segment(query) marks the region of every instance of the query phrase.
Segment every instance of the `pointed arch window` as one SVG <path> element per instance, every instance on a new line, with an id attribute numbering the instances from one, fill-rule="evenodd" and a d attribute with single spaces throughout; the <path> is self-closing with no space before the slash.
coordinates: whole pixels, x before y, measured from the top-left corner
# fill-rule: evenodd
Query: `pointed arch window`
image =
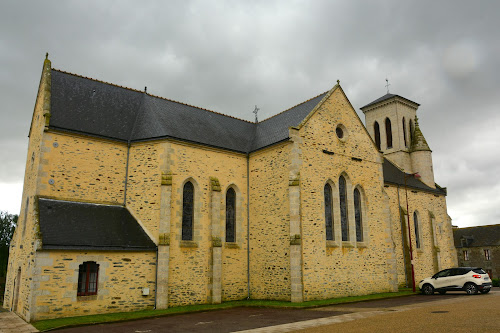
<path id="1" fill-rule="evenodd" d="M 193 228 L 194 206 L 194 185 L 189 181 L 183 186 L 183 200 L 182 223 L 182 240 L 186 240 L 190 241 L 193 240 Z"/>
<path id="2" fill-rule="evenodd" d="M 326 236 L 326 240 L 334 240 L 333 227 L 333 210 L 332 199 L 333 201 L 332 190 L 331 185 L 327 183 L 324 188 L 325 211 L 325 220 Z"/>
<path id="3" fill-rule="evenodd" d="M 375 121 L 374 126 L 375 140 L 376 146 L 378 150 L 381 150 L 381 146 L 380 131 L 380 127 L 377 121 Z"/>
<path id="4" fill-rule="evenodd" d="M 340 207 L 341 227 L 342 241 L 349 241 L 348 219 L 347 202 L 346 179 L 342 176 L 340 176 L 339 181 L 339 189 Z"/>
<path id="5" fill-rule="evenodd" d="M 421 247 L 420 233 L 419 228 L 419 223 L 418 216 L 417 212 L 414 212 L 413 217 L 414 221 L 415 237 L 416 247 L 417 249 Z"/>
<path id="6" fill-rule="evenodd" d="M 361 195 L 359 189 L 356 188 L 354 191 L 354 204 L 355 214 L 356 236 L 356 241 L 358 242 L 362 242 L 363 240 L 363 225 L 362 216 L 361 199 Z"/>
<path id="7" fill-rule="evenodd" d="M 389 118 L 386 118 L 385 123 L 386 136 L 387 142 L 386 140 L 387 145 L 387 149 L 392 148 L 393 144 L 392 139 L 392 129 L 391 122 Z"/>
<path id="8" fill-rule="evenodd" d="M 408 146 L 407 142 L 407 138 L 406 125 L 405 119 L 403 116 L 402 123 L 403 128 L 404 144 L 406 148 Z"/>
<path id="9" fill-rule="evenodd" d="M 410 127 L 410 145 L 412 141 L 413 141 L 414 131 L 414 125 L 413 120 L 410 119 L 410 123 L 409 121 Z"/>
<path id="10" fill-rule="evenodd" d="M 235 233 L 236 235 L 236 194 L 234 188 L 229 188 L 226 193 L 226 242 L 235 242 L 236 240 Z"/>

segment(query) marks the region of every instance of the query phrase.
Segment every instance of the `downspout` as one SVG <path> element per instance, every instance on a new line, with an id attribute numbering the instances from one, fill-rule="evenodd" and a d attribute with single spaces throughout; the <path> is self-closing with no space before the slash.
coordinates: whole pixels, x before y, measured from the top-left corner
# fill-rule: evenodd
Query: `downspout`
<path id="1" fill-rule="evenodd" d="M 154 302 L 154 310 L 156 310 L 157 306 L 157 290 L 158 272 L 158 244 L 156 247 L 156 268 L 155 277 L 156 277 L 155 281 L 155 285 Z"/>
<path id="2" fill-rule="evenodd" d="M 127 191 L 128 177 L 129 161 L 130 149 L 131 145 L 130 138 L 127 142 L 127 155 L 126 166 L 126 170 L 124 186 L 124 199 L 123 206 L 126 207 L 126 199 Z"/>
<path id="3" fill-rule="evenodd" d="M 399 183 L 397 186 L 398 203 L 398 207 L 400 220 L 401 228 L 402 244 L 403 258 L 405 277 L 406 287 L 410 286 L 409 285 L 408 282 L 408 278 L 406 272 L 407 272 L 406 261 L 405 241 L 405 236 L 403 231 L 404 225 L 403 219 L 401 211 L 400 198 L 399 187 L 400 189 Z"/>
<path id="4" fill-rule="evenodd" d="M 246 154 L 247 160 L 247 299 L 250 299 L 251 294 L 250 291 L 250 194 L 249 196 L 250 189 L 250 185 L 249 176 L 250 178 L 249 169 L 249 153 Z"/>

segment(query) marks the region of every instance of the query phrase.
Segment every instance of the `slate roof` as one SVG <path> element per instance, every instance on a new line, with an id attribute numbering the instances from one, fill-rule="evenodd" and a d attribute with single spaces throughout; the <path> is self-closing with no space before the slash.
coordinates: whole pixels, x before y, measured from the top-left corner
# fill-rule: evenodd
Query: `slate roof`
<path id="1" fill-rule="evenodd" d="M 466 238 L 468 243 L 466 247 L 473 247 L 496 246 L 500 246 L 500 223 L 495 225 L 479 226 L 475 227 L 459 228 L 454 228 L 453 231 L 455 247 L 459 248 L 463 247 L 462 246 L 461 238 Z"/>
<path id="2" fill-rule="evenodd" d="M 193 106 L 147 94 L 143 92 L 114 85 L 53 69 L 52 71 L 50 128 L 86 134 L 123 141 L 139 141 L 163 138 L 173 138 L 246 153 L 257 150 L 277 142 L 288 139 L 288 127 L 297 126 L 321 100 L 326 92 L 264 121 L 257 124 Z"/>
<path id="3" fill-rule="evenodd" d="M 151 251 L 156 251 L 156 246 L 128 210 L 122 206 L 104 205 L 39 198 L 38 202 L 40 229 L 42 236 L 42 249 L 91 250 Z"/>
<path id="4" fill-rule="evenodd" d="M 417 103 L 410 100 L 399 95 L 389 93 L 373 101 L 362 107 L 360 108 L 362 109 L 386 100 L 390 99 L 394 97 L 398 97 L 405 100 L 415 104 L 418 106 L 421 105 Z"/>
<path id="5" fill-rule="evenodd" d="M 388 159 L 384 158 L 383 166 L 384 182 L 387 183 L 403 186 L 405 185 L 405 175 L 409 175 L 401 170 Z M 446 195 L 446 189 L 441 187 L 436 184 L 436 188 L 432 188 L 427 185 L 418 179 L 411 176 L 408 176 L 406 180 L 407 186 L 410 190 L 411 189 L 421 190 L 434 193 L 440 195 Z"/>

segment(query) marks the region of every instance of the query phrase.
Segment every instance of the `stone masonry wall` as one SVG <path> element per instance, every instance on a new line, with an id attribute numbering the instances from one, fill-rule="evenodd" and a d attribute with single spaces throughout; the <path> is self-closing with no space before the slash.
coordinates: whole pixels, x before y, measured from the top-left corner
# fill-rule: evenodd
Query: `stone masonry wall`
<path id="1" fill-rule="evenodd" d="M 31 320 L 38 320 L 61 317 L 152 309 L 154 305 L 156 265 L 156 252 L 102 251 L 83 252 L 75 251 L 37 251 L 33 286 L 34 304 L 34 314 Z M 97 295 L 91 296 L 77 296 L 78 275 L 79 265 L 87 261 L 95 261 L 99 266 Z M 149 295 L 143 296 L 143 288 L 149 288 Z"/>
<path id="2" fill-rule="evenodd" d="M 168 235 L 169 244 L 168 293 L 168 306 L 208 303 L 211 296 L 212 262 L 212 252 L 211 207 L 220 207 L 220 223 L 222 250 L 221 256 L 222 266 L 222 301 L 246 298 L 247 292 L 247 243 L 246 239 L 247 221 L 246 200 L 247 196 L 246 159 L 245 154 L 239 154 L 173 141 L 137 144 L 131 148 L 129 171 L 129 183 L 127 191 L 128 207 L 143 223 L 154 237 L 158 237 L 158 228 L 160 216 L 161 174 L 168 174 L 171 179 L 170 235 Z M 194 241 L 181 241 L 182 219 L 182 199 L 183 185 L 190 180 L 195 187 L 194 200 Z M 236 232 L 236 243 L 227 244 L 225 240 L 225 192 L 230 185 L 237 193 Z M 211 177 L 217 178 L 221 187 L 220 205 L 211 205 Z"/>
<path id="3" fill-rule="evenodd" d="M 3 307 L 13 310 L 26 320 L 30 321 L 32 272 L 34 261 L 34 253 L 38 243 L 37 236 L 38 227 L 35 213 L 36 207 L 37 179 L 41 166 L 40 159 L 44 137 L 44 131 L 46 123 L 50 119 L 51 67 L 50 61 L 46 60 L 44 64 L 37 97 L 35 103 L 29 137 L 29 143 L 26 164 L 20 215 L 19 216 L 18 226 L 15 231 L 10 245 L 8 269 Z M 17 285 L 19 286 L 17 305 L 14 299 Z M 17 281 L 19 269 L 21 281 Z"/>
<path id="4" fill-rule="evenodd" d="M 391 291 L 395 288 L 396 267 L 390 230 L 390 217 L 384 209 L 387 205 L 383 190 L 383 179 L 381 171 L 381 157 L 349 102 L 339 88 L 334 91 L 299 131 L 303 140 L 302 149 L 302 164 L 300 172 L 303 260 L 304 301 L 310 300 Z M 347 184 L 348 217 L 349 225 L 349 241 L 342 241 L 341 232 L 338 183 L 341 175 L 345 177 Z M 324 187 L 328 182 L 331 186 L 333 193 L 334 241 L 326 241 L 324 194 Z M 360 189 L 362 197 L 363 242 L 356 242 L 353 196 L 353 192 L 356 187 Z M 338 125 L 343 129 L 344 137 L 340 140 L 335 133 Z"/>
<path id="5" fill-rule="evenodd" d="M 290 300 L 291 294 L 290 283 L 290 226 L 288 189 L 289 185 L 290 143 L 282 144 L 251 154 L 250 159 L 250 202 L 251 218 L 250 243 L 251 299 L 257 299 Z"/>
<path id="6" fill-rule="evenodd" d="M 452 226 L 447 214 L 446 203 L 446 198 L 443 196 L 438 196 L 428 192 L 418 191 L 409 188 L 407 192 L 408 194 L 408 204 L 410 216 L 410 225 L 412 240 L 412 245 L 414 260 L 414 266 L 416 285 L 422 279 L 432 275 L 440 270 L 458 265 L 453 240 Z M 390 207 L 394 222 L 393 237 L 396 246 L 398 273 L 398 284 L 402 286 L 406 285 L 404 255 L 409 256 L 409 252 L 403 253 L 402 223 L 400 219 L 404 218 L 403 224 L 406 236 L 408 230 L 406 210 L 406 199 L 404 186 L 399 188 L 399 206 L 398 205 L 398 188 L 395 186 L 390 186 L 385 189 L 390 198 Z M 421 243 L 421 247 L 417 249 L 416 244 L 413 214 L 416 210 L 418 212 Z M 411 276 L 408 276 L 408 282 L 411 286 Z M 401 207 L 402 207 L 401 216 L 399 207 Z M 406 267 L 408 273 L 410 268 Z M 407 258 L 408 266 L 409 262 Z"/>
<path id="7" fill-rule="evenodd" d="M 43 148 L 42 165 L 38 181 L 39 195 L 64 200 L 72 200 L 98 203 L 123 204 L 124 200 L 124 190 L 127 150 L 126 144 L 101 140 L 89 137 L 70 135 L 55 132 L 45 133 Z"/>

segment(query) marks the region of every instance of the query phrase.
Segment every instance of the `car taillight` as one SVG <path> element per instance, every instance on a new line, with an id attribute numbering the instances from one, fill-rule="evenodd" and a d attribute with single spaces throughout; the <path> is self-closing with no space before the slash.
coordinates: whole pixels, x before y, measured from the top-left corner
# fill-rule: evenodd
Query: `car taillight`
<path id="1" fill-rule="evenodd" d="M 478 275 L 476 274 L 472 276 L 475 278 L 481 278 L 481 275 Z"/>

